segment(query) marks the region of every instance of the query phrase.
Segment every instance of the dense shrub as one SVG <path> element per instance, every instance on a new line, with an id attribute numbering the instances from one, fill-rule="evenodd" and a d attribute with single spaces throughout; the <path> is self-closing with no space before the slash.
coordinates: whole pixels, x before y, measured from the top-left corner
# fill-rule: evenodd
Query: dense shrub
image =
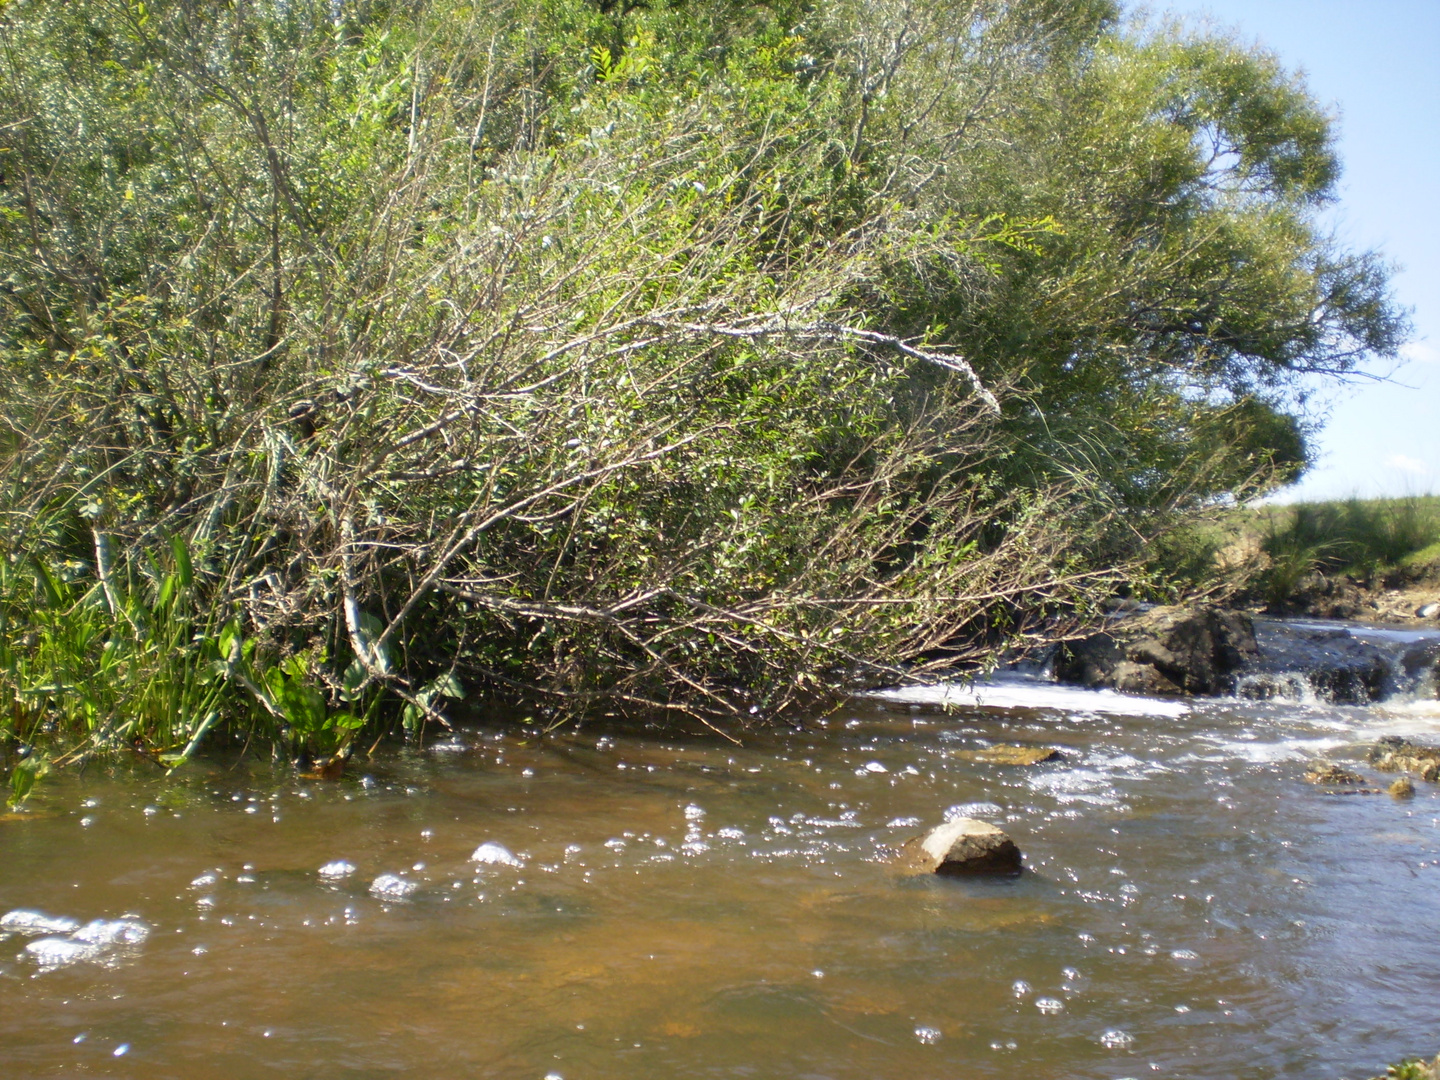
<path id="1" fill-rule="evenodd" d="M 455 696 L 523 700 L 549 718 L 636 709 L 742 722 L 921 661 L 980 656 L 1050 605 L 1080 608 L 1176 513 L 1288 478 L 1305 459 L 1286 389 L 1298 372 L 1346 370 L 1403 334 L 1373 256 L 1334 250 L 1312 225 L 1336 175 L 1326 119 L 1302 89 L 1266 55 L 1173 31 L 1122 30 L 1109 3 L 743 4 L 718 0 L 635 9 L 565 0 L 507 4 L 188 0 L 154 5 L 16 0 L 0 11 L 0 396 L 3 400 L 7 693 L 16 734 L 85 712 L 72 692 L 36 669 L 34 609 L 47 575 L 113 624 L 76 653 L 93 671 L 130 622 L 118 584 L 150 606 L 186 551 L 191 634 L 165 661 L 216 673 L 221 714 L 264 721 L 319 754 L 346 745 L 365 718 L 435 719 Z M 140 731 L 119 699 L 89 727 L 170 752 L 193 743 L 211 709 Z"/>

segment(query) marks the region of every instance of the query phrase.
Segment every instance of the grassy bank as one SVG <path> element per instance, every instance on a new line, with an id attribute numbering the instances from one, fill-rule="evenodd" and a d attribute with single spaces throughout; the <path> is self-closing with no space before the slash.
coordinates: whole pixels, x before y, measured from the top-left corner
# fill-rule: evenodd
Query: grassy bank
<path id="1" fill-rule="evenodd" d="M 1414 496 L 1388 499 L 1350 500 L 1262 507 L 1247 513 L 1240 523 L 1243 538 L 1263 553 L 1265 562 L 1254 588 L 1265 601 L 1278 607 L 1302 602 L 1307 581 L 1317 575 L 1342 576 L 1367 587 L 1379 588 L 1440 579 L 1440 496 Z"/>

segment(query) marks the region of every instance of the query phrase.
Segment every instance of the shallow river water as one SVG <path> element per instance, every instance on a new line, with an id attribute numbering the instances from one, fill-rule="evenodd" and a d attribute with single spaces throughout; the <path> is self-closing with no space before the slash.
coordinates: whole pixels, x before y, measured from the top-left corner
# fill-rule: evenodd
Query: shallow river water
<path id="1" fill-rule="evenodd" d="M 971 692 L 934 690 L 856 702 L 805 730 L 751 734 L 743 744 L 590 729 L 540 738 L 478 730 L 360 764 L 340 783 L 304 781 L 267 765 L 202 762 L 174 779 L 118 767 L 49 779 L 25 816 L 0 822 L 0 1077 L 214 1077 L 888 1078 L 1363 1077 L 1405 1054 L 1440 1050 L 1440 788 L 1419 782 L 1415 799 L 1332 794 L 1302 781 L 1305 763 L 1319 756 L 1354 764 L 1377 733 L 1440 734 L 1440 702 L 1337 708 L 1317 704 L 1149 701 L 1015 680 Z M 947 814 L 981 817 L 1006 828 L 1025 852 L 1027 873 L 1001 883 L 902 877 L 884 861 L 885 849 L 942 821 Z M 1065 759 L 1029 768 L 983 763 L 964 755 L 996 741 L 1058 747 Z M 41 927 L 27 911 L 73 922 Z"/>

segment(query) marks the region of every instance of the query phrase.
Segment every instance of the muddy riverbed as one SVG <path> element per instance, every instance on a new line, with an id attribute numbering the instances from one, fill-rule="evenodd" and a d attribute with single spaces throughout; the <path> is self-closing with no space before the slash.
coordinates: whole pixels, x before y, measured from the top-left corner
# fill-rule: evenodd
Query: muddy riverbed
<path id="1" fill-rule="evenodd" d="M 1364 745 L 1387 732 L 1440 743 L 1440 702 L 1397 700 L 1363 708 L 1285 701 L 1180 702 L 1129 698 L 1015 678 L 976 690 L 936 689 L 862 700 L 799 731 L 754 733 L 743 744 L 591 729 L 539 738 L 477 730 L 363 763 L 338 784 L 299 780 L 284 768 L 212 760 L 172 779 L 118 765 L 50 779 L 23 816 L 0 824 L 0 1076 L 11 1078 L 73 1075 L 158 1078 L 360 1077 L 675 1078 L 1042 1078 L 1366 1076 L 1409 1052 L 1433 1052 L 1440 1023 L 1440 788 L 1419 782 L 1415 799 L 1334 794 L 1303 781 L 1306 763 L 1321 756 L 1366 772 Z M 1022 878 L 992 882 L 903 877 L 886 864 L 885 850 L 949 815 L 978 816 L 1006 828 L 1027 855 Z M 1000 742 L 1057 747 L 1064 759 L 1029 767 L 976 760 L 973 752 Z"/>

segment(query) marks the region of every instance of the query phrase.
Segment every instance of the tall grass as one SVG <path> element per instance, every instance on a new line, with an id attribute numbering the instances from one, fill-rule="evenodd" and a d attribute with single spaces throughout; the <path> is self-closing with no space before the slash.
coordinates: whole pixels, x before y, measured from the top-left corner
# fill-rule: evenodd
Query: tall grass
<path id="1" fill-rule="evenodd" d="M 1262 542 L 1271 564 L 1261 584 L 1267 600 L 1274 604 L 1293 594 L 1303 578 L 1314 573 L 1348 573 L 1358 578 L 1371 579 L 1398 570 L 1440 542 L 1440 496 L 1414 496 L 1390 499 L 1355 499 L 1266 508 L 1258 524 Z"/>

